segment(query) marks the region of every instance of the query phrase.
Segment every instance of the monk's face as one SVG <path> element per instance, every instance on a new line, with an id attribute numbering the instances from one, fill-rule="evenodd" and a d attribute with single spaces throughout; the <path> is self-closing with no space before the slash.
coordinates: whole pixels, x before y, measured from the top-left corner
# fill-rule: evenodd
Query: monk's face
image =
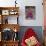
<path id="1" fill-rule="evenodd" d="M 38 41 L 37 40 L 34 36 L 30 37 L 29 38 L 25 40 L 25 43 L 29 46 L 36 45 Z"/>

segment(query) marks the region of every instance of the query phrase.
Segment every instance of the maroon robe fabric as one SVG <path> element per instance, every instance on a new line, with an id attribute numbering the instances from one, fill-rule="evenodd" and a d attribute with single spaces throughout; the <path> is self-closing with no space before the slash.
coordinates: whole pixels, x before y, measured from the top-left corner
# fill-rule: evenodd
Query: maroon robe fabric
<path id="1" fill-rule="evenodd" d="M 33 36 L 36 37 L 37 37 L 37 36 L 33 29 L 31 28 L 27 29 L 27 31 L 25 33 L 24 37 L 22 39 L 21 45 L 24 46 L 26 46 L 25 39 L 29 39 L 28 38 Z M 34 46 L 41 46 L 39 42 Z"/>

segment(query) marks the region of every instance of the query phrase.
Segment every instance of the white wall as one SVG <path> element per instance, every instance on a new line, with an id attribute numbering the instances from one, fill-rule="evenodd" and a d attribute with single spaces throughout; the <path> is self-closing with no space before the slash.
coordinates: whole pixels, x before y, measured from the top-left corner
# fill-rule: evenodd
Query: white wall
<path id="1" fill-rule="evenodd" d="M 20 14 L 19 19 L 19 24 L 22 26 L 43 26 L 43 11 L 42 0 L 17 0 L 18 3 L 20 8 L 19 11 L 19 16 Z M 35 6 L 36 8 L 36 19 L 34 20 L 26 20 L 25 17 L 25 6 Z M 8 7 L 6 6 L 14 6 L 15 5 L 14 1 L 16 0 L 0 0 L 0 6 L 4 7 L 4 6 Z"/>
<path id="2" fill-rule="evenodd" d="M 42 26 L 43 24 L 43 11 L 42 0 L 27 0 L 25 1 L 21 0 L 20 3 L 21 1 L 20 7 L 21 5 L 20 10 L 20 18 L 22 19 L 19 19 L 22 26 Z M 25 17 L 25 6 L 36 6 L 36 19 L 34 20 L 26 20 Z"/>

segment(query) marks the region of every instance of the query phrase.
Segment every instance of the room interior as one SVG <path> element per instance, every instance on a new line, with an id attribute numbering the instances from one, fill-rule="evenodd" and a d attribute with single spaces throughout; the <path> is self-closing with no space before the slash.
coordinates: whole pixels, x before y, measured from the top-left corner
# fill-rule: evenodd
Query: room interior
<path id="1" fill-rule="evenodd" d="M 44 21 L 43 20 L 46 19 L 44 18 L 45 16 L 43 16 L 44 14 L 45 13 L 46 16 L 46 13 L 45 13 L 45 1 L 42 0 L 35 0 L 34 2 L 33 0 L 21 0 L 19 1 L 19 0 L 10 0 L 9 1 L 7 0 L 5 1 L 5 0 L 4 1 L 2 0 L 0 1 L 0 46 L 24 46 L 21 44 L 22 43 L 22 40 L 25 34 L 25 33 L 27 31 L 28 28 L 32 28 L 34 32 L 38 35 L 36 37 L 39 43 L 41 43 L 41 45 L 40 44 L 38 44 L 39 46 L 46 46 L 46 41 L 45 40 L 46 40 L 46 38 L 44 36 L 46 36 L 46 35 L 44 35 L 44 31 L 46 28 L 44 29 L 44 27 L 46 27 L 45 25 L 46 25 L 46 24 L 44 24 L 46 20 Z M 44 10 L 44 13 L 43 10 Z M 30 45 L 27 45 L 30 46 Z M 44 9 L 43 8 L 44 8 Z M 44 19 L 43 18 L 44 18 Z M 46 34 L 46 33 L 45 33 Z M 25 46 L 25 45 L 24 45 Z M 33 46 L 33 45 L 32 45 Z M 35 46 L 35 45 L 34 45 Z M 36 45 L 37 46 L 37 45 Z"/>

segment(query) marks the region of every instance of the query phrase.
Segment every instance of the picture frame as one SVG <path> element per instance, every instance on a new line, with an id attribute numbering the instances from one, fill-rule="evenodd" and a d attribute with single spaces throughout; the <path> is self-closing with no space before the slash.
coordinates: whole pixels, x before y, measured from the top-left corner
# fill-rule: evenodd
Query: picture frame
<path id="1" fill-rule="evenodd" d="M 2 24 L 8 24 L 8 16 L 3 16 L 2 20 Z"/>
<path id="2" fill-rule="evenodd" d="M 25 6 L 25 18 L 29 20 L 33 20 L 32 19 L 34 20 L 36 16 L 35 17 L 36 13 L 35 12 L 36 10 L 35 6 Z"/>
<path id="3" fill-rule="evenodd" d="M 1 36 L 3 41 L 5 41 L 14 40 L 12 41 L 18 40 L 18 32 L 14 32 L 12 29 L 8 28 L 4 28 L 2 32 L 2 35 Z"/>
<path id="4" fill-rule="evenodd" d="M 18 12 L 15 10 L 10 10 L 9 13 L 11 15 L 17 15 Z"/>
<path id="5" fill-rule="evenodd" d="M 9 15 L 9 10 L 2 10 L 2 15 Z"/>
<path id="6" fill-rule="evenodd" d="M 18 17 L 13 15 L 11 16 L 3 16 L 2 23 L 5 24 L 18 24 Z"/>
<path id="7" fill-rule="evenodd" d="M 9 17 L 8 18 L 8 24 L 18 24 L 18 17 L 13 15 Z"/>
<path id="8" fill-rule="evenodd" d="M 12 40 L 12 34 L 13 34 L 11 29 L 9 28 L 4 28 L 2 32 L 2 36 L 1 36 L 3 41 L 7 41 Z"/>

